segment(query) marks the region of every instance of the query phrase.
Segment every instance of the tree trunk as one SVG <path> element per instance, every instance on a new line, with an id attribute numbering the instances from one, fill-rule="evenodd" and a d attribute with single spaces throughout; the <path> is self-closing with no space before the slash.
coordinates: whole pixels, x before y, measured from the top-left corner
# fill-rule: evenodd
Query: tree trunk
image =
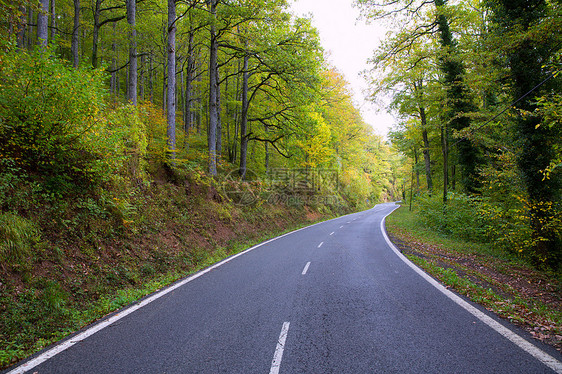
<path id="1" fill-rule="evenodd" d="M 145 78 L 146 72 L 146 54 L 142 54 L 141 57 L 140 77 L 139 78 L 139 96 L 141 100 L 144 100 L 145 96 L 145 90 L 146 76 Z"/>
<path id="2" fill-rule="evenodd" d="M 224 117 L 226 120 L 225 133 L 226 131 L 226 143 L 228 159 L 229 161 L 231 158 L 231 147 L 232 143 L 230 127 L 230 109 L 228 103 L 225 107 L 225 112 Z M 227 99 L 224 101 L 228 102 L 228 97 L 230 96 L 229 91 L 229 76 L 230 72 L 227 67 L 224 88 L 224 95 Z"/>
<path id="3" fill-rule="evenodd" d="M 198 135 L 199 134 L 201 134 L 203 111 L 203 106 L 204 108 L 203 102 L 202 91 L 201 86 L 202 88 L 202 82 L 203 78 L 202 74 L 198 74 L 197 77 L 198 87 L 199 87 L 197 99 L 197 109 L 195 112 L 195 121 Z M 197 65 L 197 69 L 202 69 L 202 63 Z"/>
<path id="4" fill-rule="evenodd" d="M 162 104 L 162 112 L 166 114 L 167 100 L 167 75 L 166 77 L 167 69 L 167 64 L 165 63 L 164 65 L 162 79 L 162 86 L 163 84 L 162 91 L 162 99 L 163 97 Z"/>
<path id="5" fill-rule="evenodd" d="M 74 0 L 74 23 L 72 35 L 71 47 L 71 51 L 73 60 L 73 65 L 76 69 L 79 65 L 79 40 L 80 18 L 80 0 Z"/>
<path id="6" fill-rule="evenodd" d="M 81 59 L 83 62 L 86 58 L 86 50 L 85 45 L 86 35 L 86 31 L 84 27 L 79 28 L 81 29 L 82 37 L 81 36 L 80 41 L 81 49 L 80 47 L 81 55 Z"/>
<path id="7" fill-rule="evenodd" d="M 269 148 L 269 144 L 268 142 L 264 142 L 264 146 L 265 158 L 264 163 L 266 174 L 270 173 L 269 172 L 270 157 Z M 265 133 L 267 134 L 269 130 L 268 126 L 266 125 L 264 125 Z"/>
<path id="8" fill-rule="evenodd" d="M 210 46 L 209 69 L 209 116 L 208 139 L 209 165 L 209 172 L 212 176 L 217 174 L 216 155 L 216 135 L 218 118 L 217 95 L 217 72 L 218 68 L 217 64 L 218 42 L 215 25 L 217 0 L 209 0 L 208 3 L 210 6 L 210 12 L 212 16 L 210 31 Z"/>
<path id="9" fill-rule="evenodd" d="M 183 108 L 184 128 L 185 133 L 188 134 L 189 130 L 192 126 L 191 115 L 191 74 L 189 66 L 190 62 L 188 57 L 186 64 L 185 84 L 184 89 L 184 104 Z"/>
<path id="10" fill-rule="evenodd" d="M 419 161 L 418 158 L 418 152 L 417 147 L 414 146 L 413 148 L 415 169 L 416 183 L 417 183 L 416 186 L 417 186 L 416 193 L 418 193 L 420 189 L 420 181 L 419 170 L 417 166 Z"/>
<path id="11" fill-rule="evenodd" d="M 96 0 L 93 14 L 94 16 L 94 20 L 92 38 L 92 54 L 91 61 L 94 68 L 98 68 L 98 49 L 99 33 L 100 23 L 99 21 L 101 9 L 101 0 Z"/>
<path id="12" fill-rule="evenodd" d="M 441 140 L 443 160 L 443 202 L 446 203 L 448 198 L 448 141 L 447 136 L 448 138 L 448 133 L 446 125 L 441 126 Z"/>
<path id="13" fill-rule="evenodd" d="M 27 21 L 26 12 L 26 8 L 24 5 L 20 5 L 19 10 L 21 13 L 21 17 L 20 21 L 18 25 L 17 38 L 17 48 L 21 50 L 25 49 L 25 41 Z"/>
<path id="14" fill-rule="evenodd" d="M 168 0 L 168 78 L 167 101 L 167 134 L 168 158 L 174 163 L 176 147 L 176 63 L 176 7 L 175 0 Z"/>
<path id="15" fill-rule="evenodd" d="M 244 59 L 243 70 L 242 93 L 242 109 L 240 125 L 240 163 L 239 174 L 244 181 L 246 177 L 247 167 L 247 150 L 248 144 L 247 127 L 248 99 L 248 66 L 249 58 L 248 54 L 245 54 Z"/>
<path id="16" fill-rule="evenodd" d="M 33 34 L 34 16 L 33 7 L 29 5 L 28 12 L 28 20 L 27 24 L 28 26 L 27 39 L 27 43 L 29 49 L 33 44 Z"/>
<path id="17" fill-rule="evenodd" d="M 186 127 L 185 125 L 186 115 L 185 111 L 186 107 L 185 92 L 185 67 L 182 63 L 178 63 L 177 66 L 184 66 L 179 70 L 181 70 L 180 75 L 180 81 L 177 87 L 179 89 L 178 100 L 178 106 L 181 110 L 182 116 L 182 120 L 184 133 L 185 133 Z M 180 60 L 181 62 L 181 57 Z"/>
<path id="18" fill-rule="evenodd" d="M 431 195 L 433 189 L 432 172 L 431 168 L 430 147 L 427 130 L 426 128 L 427 124 L 426 113 L 424 107 L 420 107 L 420 113 L 422 129 L 423 149 L 424 160 L 426 176 L 427 188 Z"/>
<path id="19" fill-rule="evenodd" d="M 234 131 L 232 145 L 232 149 L 231 162 L 234 163 L 236 162 L 238 153 L 238 138 L 239 128 L 241 116 L 240 117 L 241 111 L 235 110 L 233 119 L 234 123 Z M 239 75 L 237 75 L 236 82 L 235 92 L 237 100 L 239 97 L 241 102 L 240 82 Z M 240 60 L 238 62 L 238 67 L 237 71 L 241 71 Z"/>
<path id="20" fill-rule="evenodd" d="M 127 85 L 125 89 L 124 96 L 124 100 L 127 101 L 129 100 L 128 96 L 129 88 L 129 71 L 127 68 L 126 73 L 126 83 Z"/>
<path id="21" fill-rule="evenodd" d="M 116 71 L 117 67 L 117 60 L 118 54 L 117 56 L 116 34 L 116 25 L 114 22 L 113 27 L 112 56 L 112 70 L 110 84 L 110 91 L 111 93 L 114 97 L 114 102 L 115 102 L 117 95 L 117 76 L 118 72 Z"/>
<path id="22" fill-rule="evenodd" d="M 37 18 L 37 29 L 38 45 L 46 47 L 48 43 L 48 20 L 49 4 L 49 0 L 40 0 L 40 9 Z"/>
<path id="23" fill-rule="evenodd" d="M 150 102 L 153 103 L 154 103 L 154 90 L 153 71 L 153 57 L 152 53 L 150 53 L 149 58 L 149 90 Z"/>
<path id="24" fill-rule="evenodd" d="M 115 102 L 120 92 L 120 81 L 119 72 L 116 72 L 115 79 Z M 119 61 L 119 53 L 117 49 L 116 54 L 116 65 Z"/>
<path id="25" fill-rule="evenodd" d="M 136 0 L 127 0 L 127 21 L 129 25 L 129 69 L 128 92 L 128 100 L 132 102 L 133 105 L 137 106 L 137 87 L 138 79 L 136 46 L 137 48 L 136 35 Z"/>
<path id="26" fill-rule="evenodd" d="M 55 40 L 56 34 L 56 7 L 55 0 L 50 0 L 50 8 L 51 28 L 51 40 Z"/>
<path id="27" fill-rule="evenodd" d="M 216 142 L 216 154 L 217 164 L 219 164 L 222 153 L 222 130 L 221 107 L 221 103 L 220 80 L 220 73 L 217 68 L 216 80 L 217 79 L 216 85 L 217 109 L 217 119 Z"/>
<path id="28" fill-rule="evenodd" d="M 413 193 L 414 175 L 415 164 L 414 166 L 413 164 L 412 168 L 410 185 L 410 189 L 409 206 L 409 211 L 412 211 Z"/>
<path id="29" fill-rule="evenodd" d="M 194 35 L 192 30 L 190 30 L 188 41 L 188 46 L 186 66 L 185 96 L 184 109 L 184 124 L 186 135 L 190 129 L 193 125 L 192 110 L 192 86 L 194 66 L 193 55 L 193 39 Z"/>

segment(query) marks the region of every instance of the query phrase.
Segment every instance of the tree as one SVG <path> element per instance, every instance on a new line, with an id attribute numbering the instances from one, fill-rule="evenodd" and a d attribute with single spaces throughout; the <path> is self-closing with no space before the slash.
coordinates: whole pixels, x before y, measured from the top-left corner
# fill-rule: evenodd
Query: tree
<path id="1" fill-rule="evenodd" d="M 438 40 L 440 48 L 433 51 L 439 58 L 439 67 L 441 71 L 443 87 L 446 93 L 445 100 L 445 110 L 441 116 L 443 156 L 449 158 L 448 142 L 449 131 L 453 129 L 453 136 L 463 139 L 456 143 L 458 156 L 457 162 L 461 165 L 461 173 L 463 188 L 470 193 L 478 193 L 478 166 L 481 161 L 480 149 L 471 139 L 463 136 L 471 127 L 472 118 L 478 109 L 474 102 L 472 92 L 465 80 L 466 71 L 463 60 L 465 56 L 461 52 L 451 30 L 450 20 L 455 19 L 456 13 L 459 9 L 448 6 L 446 0 L 419 1 L 415 0 L 356 0 L 366 17 L 378 19 L 386 17 L 394 17 L 400 20 L 404 25 L 402 30 L 384 46 L 384 53 L 379 58 L 383 60 L 411 54 L 423 43 Z M 445 184 L 443 197 L 445 202 L 447 197 Z M 426 57 L 416 60 L 412 66 L 416 65 Z M 444 170 L 444 174 L 448 174 L 448 170 Z"/>
<path id="2" fill-rule="evenodd" d="M 127 16 L 127 21 L 129 25 L 129 69 L 128 92 L 128 100 L 132 102 L 133 105 L 137 106 L 137 83 L 138 79 L 137 60 L 137 46 L 136 15 L 136 0 L 126 0 Z M 175 7 L 174 9 L 174 22 L 175 20 Z M 174 36 L 174 45 L 175 43 L 175 34 Z M 170 30 L 168 30 L 169 34 Z"/>
<path id="3" fill-rule="evenodd" d="M 168 102 L 167 109 L 167 143 L 169 158 L 173 160 L 175 158 L 176 142 L 176 61 L 176 20 L 176 7 L 175 0 L 168 0 L 168 81 L 167 98 Z"/>
<path id="4" fill-rule="evenodd" d="M 555 205 L 559 200 L 560 176 L 555 174 L 548 178 L 544 177 L 542 171 L 546 170 L 555 156 L 554 147 L 559 135 L 553 127 L 545 125 L 544 119 L 538 110 L 537 98 L 553 87 L 554 81 L 544 84 L 552 74 L 542 66 L 555 52 L 561 41 L 558 32 L 552 33 L 547 31 L 560 28 L 560 17 L 550 17 L 553 9 L 549 2 L 542 0 L 489 0 L 487 4 L 493 12 L 493 30 L 497 37 L 501 38 L 502 48 L 505 51 L 510 72 L 513 98 L 518 100 L 515 104 L 516 114 L 515 138 L 518 146 L 517 163 L 522 174 L 528 197 L 529 219 L 533 235 L 535 250 L 540 261 L 546 262 L 552 266 L 559 266 L 561 253 L 561 239 L 557 229 L 553 229 L 551 223 L 557 215 Z"/>
<path id="5" fill-rule="evenodd" d="M 400 145 L 400 149 L 416 159 L 418 154 L 412 152 L 412 147 L 415 143 L 415 149 L 421 148 L 423 155 L 427 190 L 431 193 L 433 189 L 433 176 L 430 137 L 443 121 L 436 117 L 435 103 L 440 101 L 441 83 L 439 79 L 439 73 L 438 62 L 436 57 L 439 53 L 437 43 L 431 40 L 425 43 L 417 42 L 413 44 L 406 50 L 389 53 L 389 48 L 393 48 L 404 36 L 398 34 L 388 39 L 375 53 L 369 63 L 374 67 L 367 75 L 371 89 L 371 100 L 375 102 L 379 96 L 387 95 L 390 90 L 393 94 L 391 103 L 388 109 L 396 114 L 399 118 L 404 119 L 400 127 L 394 131 L 394 140 L 412 137 L 412 143 Z M 409 33 L 413 30 L 406 28 L 402 33 Z M 421 171 L 416 166 L 416 176 Z"/>
<path id="6" fill-rule="evenodd" d="M 209 117 L 208 140 L 209 164 L 209 172 L 212 176 L 217 174 L 217 156 L 216 147 L 218 115 L 219 115 L 217 90 L 219 89 L 217 82 L 218 70 L 217 58 L 218 50 L 218 38 L 216 28 L 217 12 L 216 10 L 219 0 L 207 0 L 207 3 L 211 17 L 210 34 L 209 59 Z"/>
<path id="7" fill-rule="evenodd" d="M 440 42 L 443 48 L 444 52 L 441 59 L 440 67 L 445 79 L 448 105 L 450 109 L 448 114 L 447 119 L 451 128 L 460 132 L 470 127 L 471 121 L 469 114 L 476 112 L 477 109 L 472 100 L 470 91 L 464 80 L 465 69 L 460 55 L 456 49 L 456 43 L 451 32 L 445 10 L 446 0 L 434 0 L 438 14 L 437 19 L 438 28 L 440 36 Z M 479 151 L 470 139 L 465 139 L 457 143 L 459 155 L 459 162 L 462 166 L 462 181 L 463 185 L 468 192 L 473 193 L 478 191 L 477 169 L 479 162 Z M 448 198 L 444 193 L 444 202 Z M 448 130 L 444 130 L 445 138 Z"/>
<path id="8" fill-rule="evenodd" d="M 105 0 L 95 0 L 95 2 L 92 2 L 93 7 L 92 11 L 93 15 L 92 47 L 91 63 L 94 68 L 99 68 L 98 48 L 99 50 L 99 35 L 101 27 L 109 23 L 117 22 L 126 18 L 128 15 L 113 15 L 109 17 L 102 20 L 102 14 L 108 13 L 112 13 L 114 10 L 118 10 L 122 8 L 122 5 L 115 5 L 111 4 L 106 7 L 102 7 Z"/>
<path id="9" fill-rule="evenodd" d="M 249 74 L 248 70 L 249 64 L 249 56 L 246 52 L 243 59 L 243 73 L 242 84 L 242 96 L 241 100 L 242 102 L 240 128 L 240 162 L 239 173 L 242 180 L 246 180 L 247 162 L 247 154 L 248 136 L 247 131 L 249 102 L 248 101 L 248 84 Z"/>
<path id="10" fill-rule="evenodd" d="M 318 38 L 306 22 L 297 19 L 294 24 L 288 23 L 287 15 L 274 9 L 282 9 L 283 3 L 277 8 L 268 8 L 267 12 L 254 15 L 268 21 L 254 24 L 250 27 L 240 28 L 240 38 L 244 44 L 242 48 L 231 45 L 227 47 L 239 52 L 243 55 L 240 136 L 240 165 L 239 174 L 244 178 L 247 162 L 247 148 L 251 141 L 270 145 L 284 157 L 291 157 L 277 145 L 289 134 L 294 134 L 299 122 L 294 112 L 301 106 L 307 105 L 306 99 L 319 82 L 317 71 Z M 250 129 L 250 125 L 256 122 L 263 126 Z M 266 105 L 259 105 L 262 101 Z"/>
<path id="11" fill-rule="evenodd" d="M 37 30 L 38 44 L 44 47 L 48 45 L 48 22 L 49 4 L 49 0 L 40 0 L 40 8 L 39 12 L 37 16 Z"/>
<path id="12" fill-rule="evenodd" d="M 50 25 L 51 33 L 51 40 L 54 40 L 56 37 L 56 29 L 57 31 L 56 24 L 56 0 L 50 0 L 50 11 L 51 27 Z"/>
<path id="13" fill-rule="evenodd" d="M 76 69 L 79 64 L 79 40 L 80 18 L 80 0 L 73 0 L 74 10 L 74 25 L 72 31 L 71 51 L 72 55 L 73 65 Z"/>

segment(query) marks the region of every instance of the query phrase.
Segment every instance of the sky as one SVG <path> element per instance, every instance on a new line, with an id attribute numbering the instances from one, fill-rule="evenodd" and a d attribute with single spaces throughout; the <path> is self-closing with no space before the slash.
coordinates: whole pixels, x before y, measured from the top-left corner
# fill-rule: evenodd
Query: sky
<path id="1" fill-rule="evenodd" d="M 386 136 L 395 119 L 386 112 L 386 108 L 375 105 L 365 100 L 365 95 L 364 91 L 367 87 L 365 80 L 361 75 L 362 71 L 368 68 L 367 61 L 373 54 L 386 32 L 385 28 L 380 24 L 366 25 L 364 21 L 358 19 L 360 11 L 352 6 L 353 0 L 293 0 L 291 6 L 294 14 L 300 16 L 312 15 L 313 25 L 319 30 L 322 46 L 328 53 L 328 60 L 338 71 L 344 75 L 353 91 L 355 103 L 360 110 L 365 121 L 372 126 L 377 134 Z"/>

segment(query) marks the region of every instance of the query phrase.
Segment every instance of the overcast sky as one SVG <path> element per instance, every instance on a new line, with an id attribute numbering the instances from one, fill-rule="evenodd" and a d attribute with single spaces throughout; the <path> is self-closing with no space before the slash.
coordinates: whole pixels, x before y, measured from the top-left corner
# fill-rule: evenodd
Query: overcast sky
<path id="1" fill-rule="evenodd" d="M 367 25 L 362 21 L 358 21 L 359 11 L 352 7 L 353 0 L 293 0 L 292 7 L 294 14 L 301 16 L 311 14 L 314 25 L 319 31 L 323 47 L 329 54 L 329 60 L 346 78 L 353 90 L 356 103 L 361 110 L 364 120 L 372 126 L 379 135 L 385 136 L 394 122 L 392 116 L 388 115 L 384 107 L 377 114 L 377 108 L 372 104 L 365 101 L 363 91 L 366 87 L 366 83 L 360 75 L 361 71 L 367 68 L 367 59 L 371 57 L 386 32 L 382 25 Z"/>

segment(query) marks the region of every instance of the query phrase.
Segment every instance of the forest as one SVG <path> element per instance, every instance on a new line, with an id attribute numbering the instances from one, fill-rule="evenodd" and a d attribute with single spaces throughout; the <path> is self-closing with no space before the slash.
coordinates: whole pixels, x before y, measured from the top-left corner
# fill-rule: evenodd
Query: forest
<path id="1" fill-rule="evenodd" d="M 369 199 L 373 201 L 398 193 L 397 179 L 389 169 L 394 159 L 387 144 L 363 121 L 353 102 L 344 78 L 325 61 L 317 33 L 310 21 L 291 15 L 286 1 L 130 1 L 97 0 L 90 2 L 46 0 L 39 3 L 4 5 L 3 86 L 3 96 L 17 101 L 25 96 L 26 104 L 6 103 L 3 118 L 12 118 L 17 122 L 2 128 L 3 160 L 13 167 L 53 174 L 75 182 L 82 177 L 97 182 L 108 178 L 109 164 L 130 163 L 133 158 L 142 163 L 148 153 L 170 167 L 185 170 L 197 168 L 212 176 L 235 169 L 242 180 L 248 179 L 248 169 L 254 178 L 263 178 L 272 170 L 287 168 L 309 171 L 320 169 L 337 170 L 341 185 L 353 204 Z M 47 166 L 49 157 L 62 153 L 76 157 L 62 165 Z M 165 127 L 147 117 L 164 115 Z M 62 124 L 54 140 L 52 130 Z M 142 173 L 143 168 L 136 165 L 134 173 Z M 120 152 L 108 152 L 119 147 Z"/>
<path id="2" fill-rule="evenodd" d="M 557 269 L 562 262 L 562 230 L 560 168 L 562 164 L 561 109 L 562 5 L 560 1 L 539 0 L 393 1 L 357 0 L 365 21 L 400 25 L 399 31 L 390 33 L 371 58 L 369 70 L 364 73 L 370 84 L 372 101 L 379 101 L 390 96 L 390 109 L 400 121 L 390 134 L 391 141 L 409 160 L 408 195 L 412 197 L 414 206 L 429 226 L 446 235 L 487 243 L 527 259 L 539 267 Z"/>

